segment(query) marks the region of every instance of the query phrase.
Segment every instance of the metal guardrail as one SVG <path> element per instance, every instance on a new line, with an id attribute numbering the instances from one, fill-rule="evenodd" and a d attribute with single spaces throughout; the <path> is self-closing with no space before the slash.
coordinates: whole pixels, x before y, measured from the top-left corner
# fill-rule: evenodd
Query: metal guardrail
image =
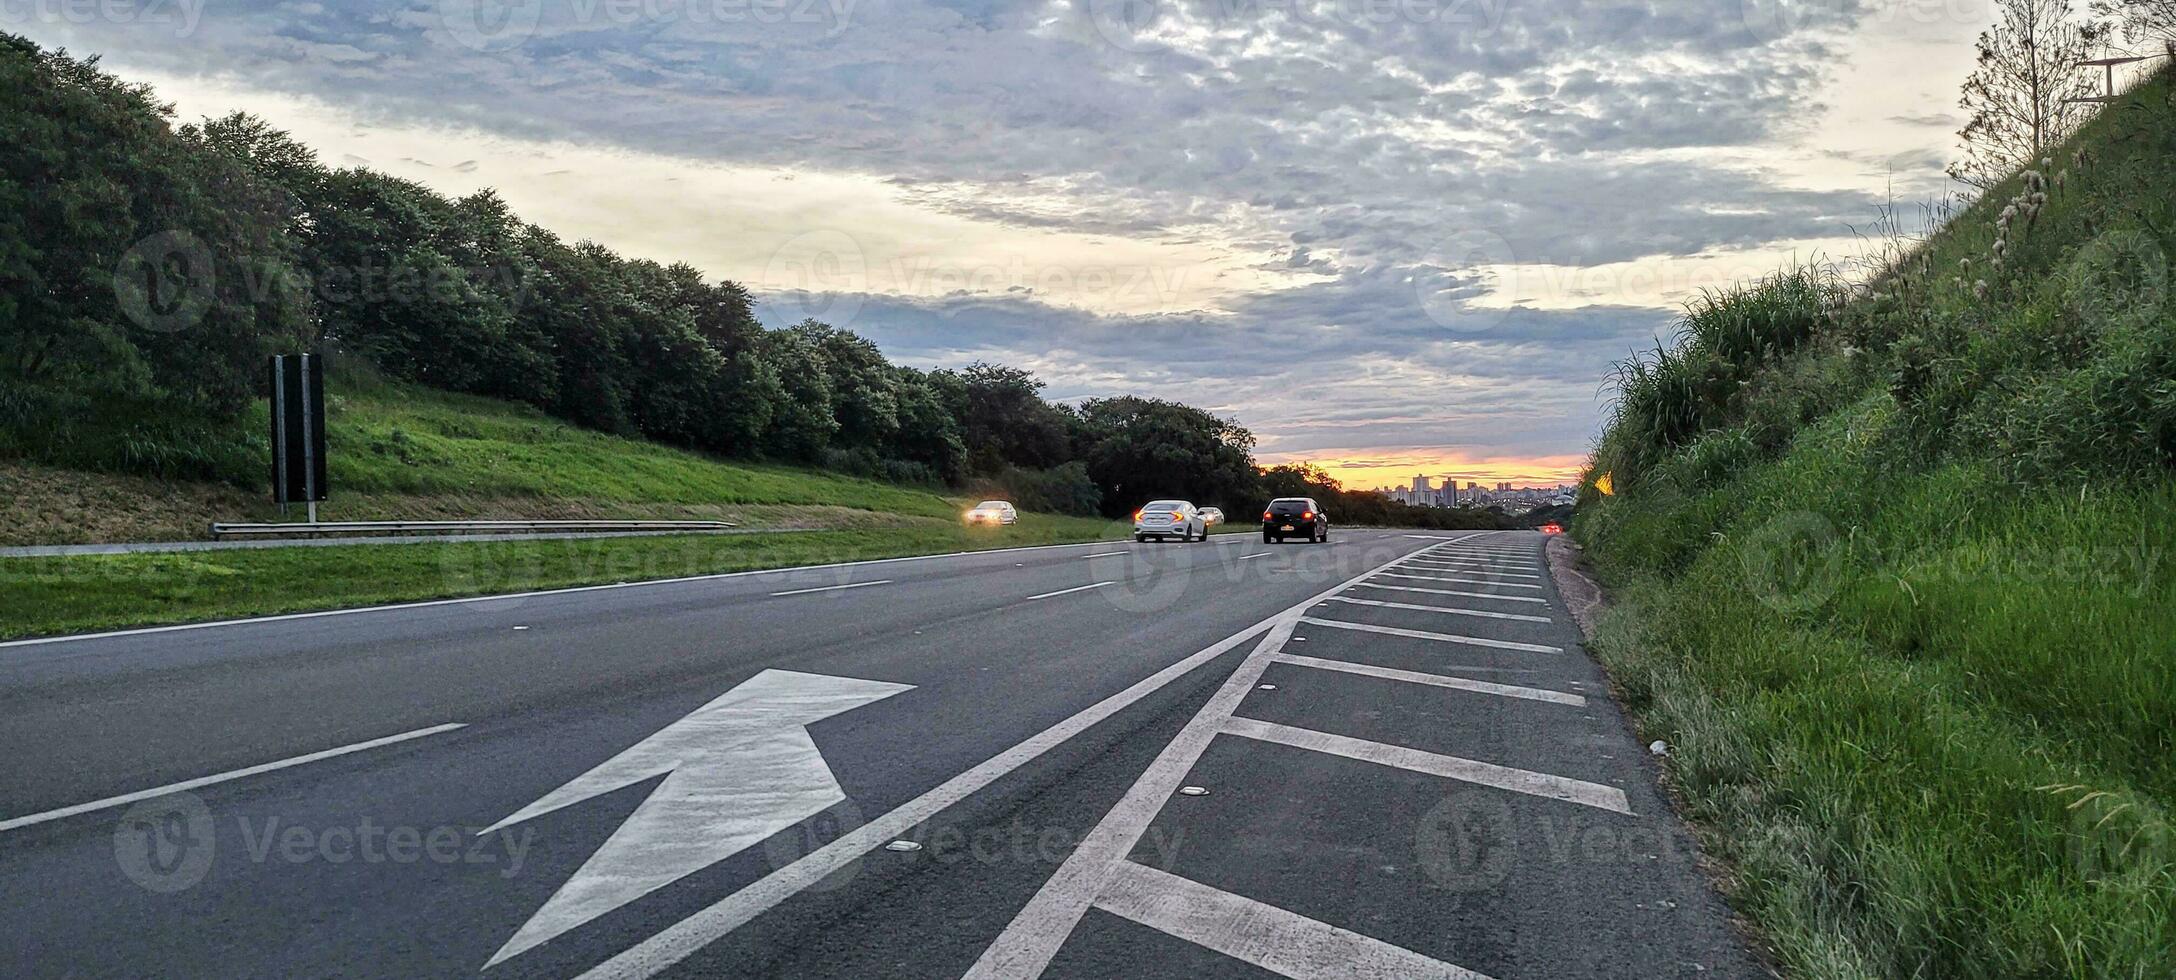
<path id="1" fill-rule="evenodd" d="M 356 534 L 433 534 L 656 531 L 719 531 L 737 528 L 736 523 L 717 521 L 620 520 L 536 520 L 532 521 L 371 521 L 260 523 L 212 523 L 210 529 L 214 538 L 276 536 Z"/>

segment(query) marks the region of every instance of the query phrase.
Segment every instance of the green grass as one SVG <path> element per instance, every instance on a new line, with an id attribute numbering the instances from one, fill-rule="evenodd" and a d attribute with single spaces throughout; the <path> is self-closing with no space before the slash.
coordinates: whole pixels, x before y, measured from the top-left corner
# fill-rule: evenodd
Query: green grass
<path id="1" fill-rule="evenodd" d="M 1616 601 L 1593 643 L 1645 734 L 1673 745 L 1666 774 L 1711 851 L 1725 860 L 1729 893 L 1794 977 L 2176 977 L 2176 547 L 2176 297 L 2168 293 L 2172 202 L 2154 189 L 2176 185 L 2176 108 L 2165 71 L 2057 152 L 2047 205 L 2011 224 L 2000 269 L 1990 263 L 1998 213 L 2028 182 L 2014 177 L 1928 242 L 1891 252 L 1887 271 L 1856 293 L 1831 284 L 1811 302 L 1792 277 L 1718 295 L 1693 310 L 1679 344 L 1620 372 L 1620 413 L 1597 447 L 1595 470 L 1613 472 L 1617 496 L 1586 493 L 1572 530 L 1590 549 Z"/>
<path id="2" fill-rule="evenodd" d="M 1766 931 L 1791 974 L 1812 977 L 2005 976 L 2154 977 L 2176 975 L 2176 893 L 2169 805 L 2176 795 L 2176 557 L 2176 486 L 2020 492 L 1983 466 L 1949 465 L 1898 483 L 1885 478 L 1876 446 L 1886 406 L 1874 399 L 1807 432 L 1784 458 L 1697 493 L 1604 502 L 1583 515 L 1580 532 L 1595 548 L 1617 600 L 1594 645 L 1649 736 L 1673 744 L 1671 775 L 1712 848 L 1733 866 L 1736 903 Z"/>
<path id="3" fill-rule="evenodd" d="M 19 637 L 312 610 L 925 554 L 1124 538 L 1131 527 L 1100 519 L 1028 514 L 1010 528 L 966 528 L 954 524 L 885 529 L 738 535 L 702 535 L 263 549 L 0 560 L 0 637 Z"/>
<path id="4" fill-rule="evenodd" d="M 337 392 L 328 403 L 329 480 L 334 493 L 569 498 L 620 502 L 743 505 L 780 504 L 833 506 L 928 517 L 956 518 L 958 506 L 931 489 L 916 489 L 810 470 L 722 460 L 637 439 L 616 437 L 574 427 L 522 406 L 378 380 L 352 370 L 338 373 L 327 386 Z"/>

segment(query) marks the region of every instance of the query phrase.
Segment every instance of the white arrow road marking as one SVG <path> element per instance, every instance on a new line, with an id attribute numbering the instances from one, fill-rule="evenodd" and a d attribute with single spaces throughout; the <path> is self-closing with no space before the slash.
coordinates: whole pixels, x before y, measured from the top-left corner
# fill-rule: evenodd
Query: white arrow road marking
<path id="1" fill-rule="evenodd" d="M 730 856 L 847 799 L 805 728 L 809 724 L 911 689 L 910 685 L 774 670 L 767 670 L 481 832 L 486 834 L 663 774 L 665 778 L 621 826 L 486 964 L 487 968 Z"/>

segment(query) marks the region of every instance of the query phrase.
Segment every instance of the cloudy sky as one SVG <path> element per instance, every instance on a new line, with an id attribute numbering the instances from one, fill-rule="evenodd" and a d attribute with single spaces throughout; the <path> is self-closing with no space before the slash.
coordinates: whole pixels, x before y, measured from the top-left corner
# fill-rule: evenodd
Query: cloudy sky
<path id="1" fill-rule="evenodd" d="M 753 288 L 770 326 L 815 316 L 872 337 L 897 361 L 929 367 L 991 359 L 1033 368 L 1059 399 L 1133 393 L 1175 398 L 1234 416 L 1257 432 L 1265 460 L 1313 459 L 1360 487 L 1434 477 L 1549 483 L 1575 473 L 1605 412 L 1607 363 L 1665 333 L 1686 296 L 1808 257 L 1850 258 L 1884 201 L 1909 204 L 1941 194 L 1972 37 L 1993 19 L 1983 0 L 438 0 L 0 0 L 0 28 L 103 59 L 109 70 L 154 85 L 184 120 L 245 108 L 291 130 L 333 164 L 366 165 L 456 194 L 495 187 L 530 221 L 637 256 L 686 262 Z"/>

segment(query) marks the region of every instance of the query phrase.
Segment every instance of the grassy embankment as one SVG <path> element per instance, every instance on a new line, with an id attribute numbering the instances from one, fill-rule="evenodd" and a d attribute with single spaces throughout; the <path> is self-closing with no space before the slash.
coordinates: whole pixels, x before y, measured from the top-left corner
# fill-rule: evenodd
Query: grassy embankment
<path id="1" fill-rule="evenodd" d="M 328 405 L 332 500 L 320 509 L 323 519 L 463 517 L 724 519 L 759 528 L 814 528 L 794 533 L 333 547 L 0 560 L 0 636 L 10 637 L 885 557 L 1123 537 L 1127 526 L 1101 519 L 1026 513 L 1016 527 L 969 530 L 958 523 L 963 502 L 932 492 L 809 470 L 726 462 L 660 445 L 582 430 L 505 403 L 384 382 L 343 370 Z M 201 539 L 212 520 L 274 520 L 276 511 L 261 495 L 224 484 L 185 484 L 0 462 L 0 544 Z"/>
<path id="2" fill-rule="evenodd" d="M 579 429 L 523 406 L 383 381 L 358 365 L 348 365 L 328 380 L 329 501 L 319 508 L 322 519 L 615 518 L 724 519 L 755 527 L 859 528 L 953 522 L 960 505 L 933 492 L 802 469 L 724 461 L 648 442 Z M 267 492 L 221 483 L 181 483 L 0 462 L 0 544 L 203 539 L 212 520 L 277 520 Z M 255 479 L 263 467 L 265 406 L 260 402 L 219 457 L 235 456 L 236 480 Z"/>
<path id="3" fill-rule="evenodd" d="M 2030 173 L 2014 176 L 1925 242 L 1900 245 L 1868 285 L 1851 291 L 1808 269 L 1695 305 L 1680 342 L 1622 370 L 1619 412 L 1596 450 L 1595 473 L 1611 472 L 1618 495 L 1585 494 L 1575 527 L 1617 599 L 1595 643 L 1647 735 L 1671 743 L 1670 778 L 1711 849 L 1730 866 L 1726 886 L 1792 975 L 1810 977 L 2176 977 L 2176 645 L 2176 323 L 2169 256 L 2176 253 L 2176 111 L 2165 70 Z"/>

